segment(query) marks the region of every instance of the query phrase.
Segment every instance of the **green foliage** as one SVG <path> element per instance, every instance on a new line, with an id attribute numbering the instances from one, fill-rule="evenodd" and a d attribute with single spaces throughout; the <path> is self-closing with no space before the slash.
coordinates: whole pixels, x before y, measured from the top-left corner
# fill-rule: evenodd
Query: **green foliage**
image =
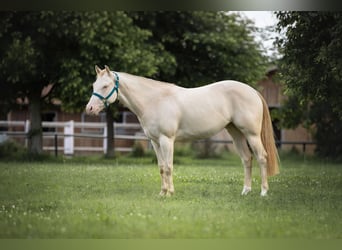
<path id="1" fill-rule="evenodd" d="M 231 79 L 243 81 L 251 84 L 260 79 L 264 72 L 264 68 L 266 60 L 262 55 L 260 45 L 255 42 L 252 35 L 254 28 L 249 21 L 246 21 L 233 14 L 228 14 L 225 12 L 193 11 L 189 12 L 181 11 L 160 11 L 156 12 L 132 12 L 128 13 L 133 19 L 135 24 L 144 29 L 149 29 L 152 33 L 152 43 L 161 43 L 167 52 L 174 56 L 177 66 L 175 73 L 169 74 L 159 71 L 158 78 L 172 82 L 187 87 L 195 87 L 215 81 L 227 79 Z"/>
<path id="2" fill-rule="evenodd" d="M 318 143 L 317 153 L 322 156 L 333 158 L 338 161 L 342 161 L 342 144 L 341 140 L 342 132 L 342 120 L 338 113 L 334 112 L 333 104 L 328 101 L 324 101 L 312 106 L 310 109 L 310 115 L 309 119 L 315 126 L 316 132 L 315 137 Z"/>
<path id="3" fill-rule="evenodd" d="M 26 147 L 16 142 L 11 140 L 8 140 L 0 144 L 0 159 L 7 162 L 40 162 L 49 161 L 53 162 L 58 161 L 54 156 L 47 154 L 49 153 L 35 154 L 31 154 Z"/>
<path id="4" fill-rule="evenodd" d="M 77 23 L 71 21 L 72 12 L 60 12 L 61 15 L 49 11 L 31 12 L 26 12 L 3 12 L 0 18 L 0 22 L 6 27 L 0 31 L 0 87 L 4 90 L 2 102 L 13 104 L 18 97 L 27 97 L 29 101 L 30 118 L 32 131 L 36 131 L 41 130 L 40 113 L 41 115 L 41 94 L 44 87 L 52 83 L 56 83 L 59 76 L 59 70 L 64 60 L 70 58 L 74 52 L 75 46 L 74 41 L 77 35 Z M 41 133 L 30 137 L 29 148 L 29 152 L 41 152 Z M 5 112 L 9 109 L 5 104 L 6 109 Z"/>
<path id="5" fill-rule="evenodd" d="M 16 141 L 7 140 L 4 142 L 0 143 L 0 159 L 7 159 L 20 158 L 27 152 L 25 148 L 21 145 L 15 142 Z"/>
<path id="6" fill-rule="evenodd" d="M 299 101 L 297 96 L 292 96 L 291 94 L 288 98 L 279 109 L 276 109 L 272 110 L 271 114 L 273 118 L 281 121 L 281 127 L 291 128 L 295 128 L 300 124 L 304 125 L 305 128 L 309 129 L 310 125 L 310 124 L 307 123 L 308 114 L 308 110 L 305 110 L 304 107 L 299 108 L 299 105 L 300 101 Z"/>
<path id="7" fill-rule="evenodd" d="M 258 168 L 253 173 L 253 191 L 247 196 L 240 196 L 243 180 L 243 172 L 239 157 L 230 155 L 230 157 L 218 160 L 194 160 L 175 166 L 174 179 L 176 190 L 175 196 L 167 198 L 159 198 L 160 178 L 159 172 L 154 164 L 139 163 L 134 159 L 124 164 L 120 161 L 112 161 L 104 160 L 100 163 L 83 161 L 79 163 L 68 162 L 62 163 L 8 163 L 0 162 L 0 187 L 1 191 L 0 218 L 0 238 L 231 238 L 293 238 L 332 239 L 341 238 L 342 226 L 340 216 L 342 207 L 340 166 L 317 161 L 283 158 L 283 166 L 281 175 L 271 178 L 269 197 L 261 198 L 259 194 L 260 180 Z"/>
<path id="8" fill-rule="evenodd" d="M 151 76 L 160 71 L 165 71 L 172 70 L 173 60 L 172 56 L 164 52 L 161 45 L 152 46 L 147 42 L 151 35 L 150 31 L 139 28 L 133 24 L 131 18 L 125 13 L 120 11 L 112 12 L 101 11 L 103 12 L 75 12 L 74 18 L 78 24 L 80 36 L 75 39 L 77 43 L 77 50 L 72 59 L 65 60 L 61 68 L 59 82 L 62 86 L 59 90 L 58 95 L 63 101 L 63 108 L 67 110 L 78 111 L 83 109 L 90 96 L 92 86 L 91 83 L 95 80 L 94 65 L 109 65 L 112 70 L 127 72 L 138 75 Z"/>
<path id="9" fill-rule="evenodd" d="M 342 123 L 342 100 L 341 102 L 342 88 L 341 80 L 342 72 L 342 65 L 341 61 L 342 53 L 342 14 L 339 12 L 278 12 L 277 16 L 279 20 L 278 27 L 278 31 L 286 33 L 284 38 L 278 38 L 277 42 L 282 51 L 281 68 L 285 83 L 285 92 L 289 97 L 289 101 L 284 105 L 282 117 L 285 125 L 292 127 L 302 123 L 309 128 L 315 128 L 315 138 L 318 142 L 317 151 L 320 156 L 338 158 L 342 152 L 342 141 L 336 138 L 342 138 L 341 121 Z"/>
<path id="10" fill-rule="evenodd" d="M 217 148 L 217 144 L 212 142 L 211 139 L 205 139 L 205 140 L 197 142 L 194 142 L 192 146 L 195 153 L 195 157 L 200 159 L 215 158 L 219 158 L 222 156 L 222 152 L 220 152 Z"/>
<path id="11" fill-rule="evenodd" d="M 173 60 L 172 56 L 164 52 L 161 45 L 153 46 L 146 42 L 151 35 L 149 31 L 138 28 L 133 24 L 131 19 L 122 11 L 111 12 L 103 11 L 82 12 L 66 11 L 37 11 L 33 12 L 3 12 L 0 18 L 2 26 L 0 33 L 0 86 L 4 91 L 0 94 L 1 100 L 1 108 L 3 113 L 7 112 L 17 97 L 28 97 L 30 102 L 31 110 L 40 108 L 40 105 L 32 106 L 32 101 L 40 102 L 42 89 L 50 83 L 54 83 L 54 90 L 44 101 L 48 101 L 52 98 L 56 97 L 62 101 L 64 110 L 71 111 L 79 111 L 83 110 L 91 92 L 91 84 L 95 79 L 94 64 L 102 65 L 107 64 L 112 68 L 143 75 L 150 76 L 159 71 L 165 71 L 172 70 Z M 41 146 L 36 143 L 34 151 L 41 152 Z M 33 115 L 30 119 L 32 124 L 39 119 Z M 33 130 L 41 130 L 41 124 L 37 123 Z M 36 110 L 32 114 L 41 114 L 40 110 Z"/>
<path id="12" fill-rule="evenodd" d="M 22 95 L 30 97 L 34 94 L 39 97 L 43 87 L 51 83 L 55 83 L 59 76 L 59 69 L 65 60 L 69 59 L 74 52 L 76 45 L 75 41 L 79 33 L 77 31 L 78 24 L 72 20 L 73 12 L 57 12 L 41 11 L 39 12 L 6 12 L 2 14 L 1 21 L 7 24 L 7 28 L 1 34 L 1 61 L 0 65 L 1 69 L 1 79 L 3 84 L 7 84 L 8 88 L 15 87 Z M 10 96 L 10 98 L 14 98 L 18 96 Z"/>
<path id="13" fill-rule="evenodd" d="M 161 45 L 152 46 L 146 42 L 151 35 L 150 31 L 141 29 L 133 25 L 132 20 L 122 11 L 111 12 L 101 11 L 84 12 L 62 11 L 40 11 L 38 12 L 4 12 L 0 18 L 3 28 L 0 33 L 0 39 L 1 47 L 0 52 L 1 84 L 12 84 L 8 87 L 16 86 L 24 96 L 33 91 L 41 91 L 42 87 L 50 83 L 59 85 L 55 94 L 64 101 L 66 109 L 79 109 L 80 103 L 84 104 L 91 88 L 91 83 L 94 79 L 94 64 L 102 65 L 107 64 L 114 69 L 149 76 L 154 75 L 158 70 L 165 71 L 172 70 L 173 58 L 168 53 L 164 53 Z M 17 92 L 13 91 L 14 97 L 17 97 Z"/>
<path id="14" fill-rule="evenodd" d="M 132 157 L 141 157 L 145 156 L 145 150 L 143 146 L 140 142 L 135 142 L 133 146 L 133 148 L 131 154 Z"/>

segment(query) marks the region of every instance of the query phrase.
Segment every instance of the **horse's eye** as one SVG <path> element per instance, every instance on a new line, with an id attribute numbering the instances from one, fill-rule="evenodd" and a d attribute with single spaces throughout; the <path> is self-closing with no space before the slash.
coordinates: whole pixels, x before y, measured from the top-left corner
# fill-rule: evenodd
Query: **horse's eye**
<path id="1" fill-rule="evenodd" d="M 103 88 L 103 89 L 107 89 L 108 85 L 104 85 Z"/>

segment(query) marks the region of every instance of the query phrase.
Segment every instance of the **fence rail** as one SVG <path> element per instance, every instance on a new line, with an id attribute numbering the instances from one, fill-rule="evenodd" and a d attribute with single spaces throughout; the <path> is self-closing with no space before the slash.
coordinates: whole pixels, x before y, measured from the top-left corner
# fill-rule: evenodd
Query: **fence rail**
<path id="1" fill-rule="evenodd" d="M 60 122 L 42 122 L 43 129 L 46 128 L 54 129 L 56 131 L 43 132 L 43 139 L 53 140 L 51 144 L 43 146 L 43 150 L 52 151 L 57 155 L 60 150 L 66 155 L 73 155 L 75 151 L 88 152 L 106 152 L 107 148 L 107 139 L 108 135 L 107 130 L 106 123 L 100 122 L 76 122 L 72 121 Z M 124 152 L 128 152 L 132 151 L 133 142 L 137 140 L 142 141 L 150 141 L 142 132 L 140 124 L 114 123 L 114 128 L 115 140 L 121 140 L 130 141 L 129 146 L 125 147 L 121 146 L 116 146 L 114 151 Z M 26 121 L 0 121 L 0 143 L 8 138 L 22 138 L 27 147 L 30 124 L 28 120 Z M 307 149 L 307 145 L 314 145 L 317 143 L 310 141 L 278 141 L 276 143 L 278 147 L 285 145 L 302 145 L 302 151 L 305 155 Z M 87 145 L 75 145 L 75 139 L 92 139 L 101 140 L 102 142 L 100 146 Z M 231 144 L 234 142 L 230 140 L 223 140 L 211 139 L 211 143 L 218 143 Z M 198 144 L 206 140 L 197 140 Z M 126 131 L 133 130 L 130 132 Z"/>
<path id="2" fill-rule="evenodd" d="M 43 129 L 53 129 L 53 132 L 43 132 L 43 138 L 44 140 L 48 139 L 53 141 L 52 145 L 44 145 L 42 150 L 50 151 L 54 151 L 56 155 L 60 150 L 66 155 L 73 155 L 77 151 L 90 152 L 88 151 L 97 152 L 106 152 L 107 148 L 107 138 L 108 136 L 106 123 L 96 122 L 76 122 L 72 120 L 71 121 L 61 122 L 42 122 Z M 28 141 L 30 122 L 28 121 L 0 121 L 0 142 L 9 138 L 19 138 L 23 139 L 26 146 L 28 145 Z M 146 136 L 142 133 L 140 124 L 118 123 L 114 123 L 115 140 L 124 140 L 133 142 L 137 140 L 148 140 Z M 75 139 L 91 139 L 102 140 L 102 145 L 98 146 L 90 145 L 75 145 Z M 129 152 L 132 150 L 132 146 L 124 147 L 117 146 L 114 150 L 124 152 Z M 63 143 L 59 142 L 63 139 Z"/>

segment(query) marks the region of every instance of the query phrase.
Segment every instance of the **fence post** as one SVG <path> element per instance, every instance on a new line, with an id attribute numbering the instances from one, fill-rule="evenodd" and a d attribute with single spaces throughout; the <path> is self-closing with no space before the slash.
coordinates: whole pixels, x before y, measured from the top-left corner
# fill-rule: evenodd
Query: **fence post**
<path id="1" fill-rule="evenodd" d="M 73 155 L 74 153 L 74 122 L 73 120 L 69 120 L 71 121 L 65 123 L 64 130 L 64 154 L 69 155 Z"/>
<path id="2" fill-rule="evenodd" d="M 27 120 L 25 122 L 24 133 L 25 131 L 25 146 L 27 149 L 28 145 L 28 135 L 30 128 L 30 122 L 31 121 Z"/>
<path id="3" fill-rule="evenodd" d="M 107 144 L 107 138 L 108 134 L 107 127 L 105 124 L 103 132 L 103 150 L 106 155 L 108 145 Z"/>
<path id="4" fill-rule="evenodd" d="M 55 153 L 55 157 L 59 156 L 58 155 L 58 136 L 56 132 L 54 135 L 54 139 Z"/>
<path id="5" fill-rule="evenodd" d="M 303 146 L 303 152 L 305 155 L 306 151 L 306 143 L 304 141 Z"/>

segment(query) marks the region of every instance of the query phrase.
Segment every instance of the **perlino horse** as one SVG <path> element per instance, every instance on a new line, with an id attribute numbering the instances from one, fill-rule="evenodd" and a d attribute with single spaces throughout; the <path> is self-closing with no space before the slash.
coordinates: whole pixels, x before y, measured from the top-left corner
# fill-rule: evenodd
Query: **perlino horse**
<path id="1" fill-rule="evenodd" d="M 267 177 L 279 173 L 277 150 L 275 144 L 271 120 L 267 105 L 261 94 L 248 85 L 235 81 L 222 81 L 196 88 L 183 88 L 178 86 L 124 73 L 112 72 L 106 65 L 103 71 L 98 66 L 94 66 L 98 77 L 93 84 L 93 93 L 86 107 L 86 113 L 95 115 L 117 99 L 137 116 L 146 136 L 150 139 L 157 157 L 161 178 L 161 195 L 170 195 L 174 193 L 173 175 L 173 164 L 174 142 L 180 140 L 191 140 L 209 137 L 226 128 L 231 136 L 244 166 L 244 185 L 241 195 L 245 195 L 251 191 L 252 180 L 251 176 L 252 168 L 252 158 L 254 154 L 260 167 L 261 177 L 261 195 L 265 197 L 269 188 Z"/>

